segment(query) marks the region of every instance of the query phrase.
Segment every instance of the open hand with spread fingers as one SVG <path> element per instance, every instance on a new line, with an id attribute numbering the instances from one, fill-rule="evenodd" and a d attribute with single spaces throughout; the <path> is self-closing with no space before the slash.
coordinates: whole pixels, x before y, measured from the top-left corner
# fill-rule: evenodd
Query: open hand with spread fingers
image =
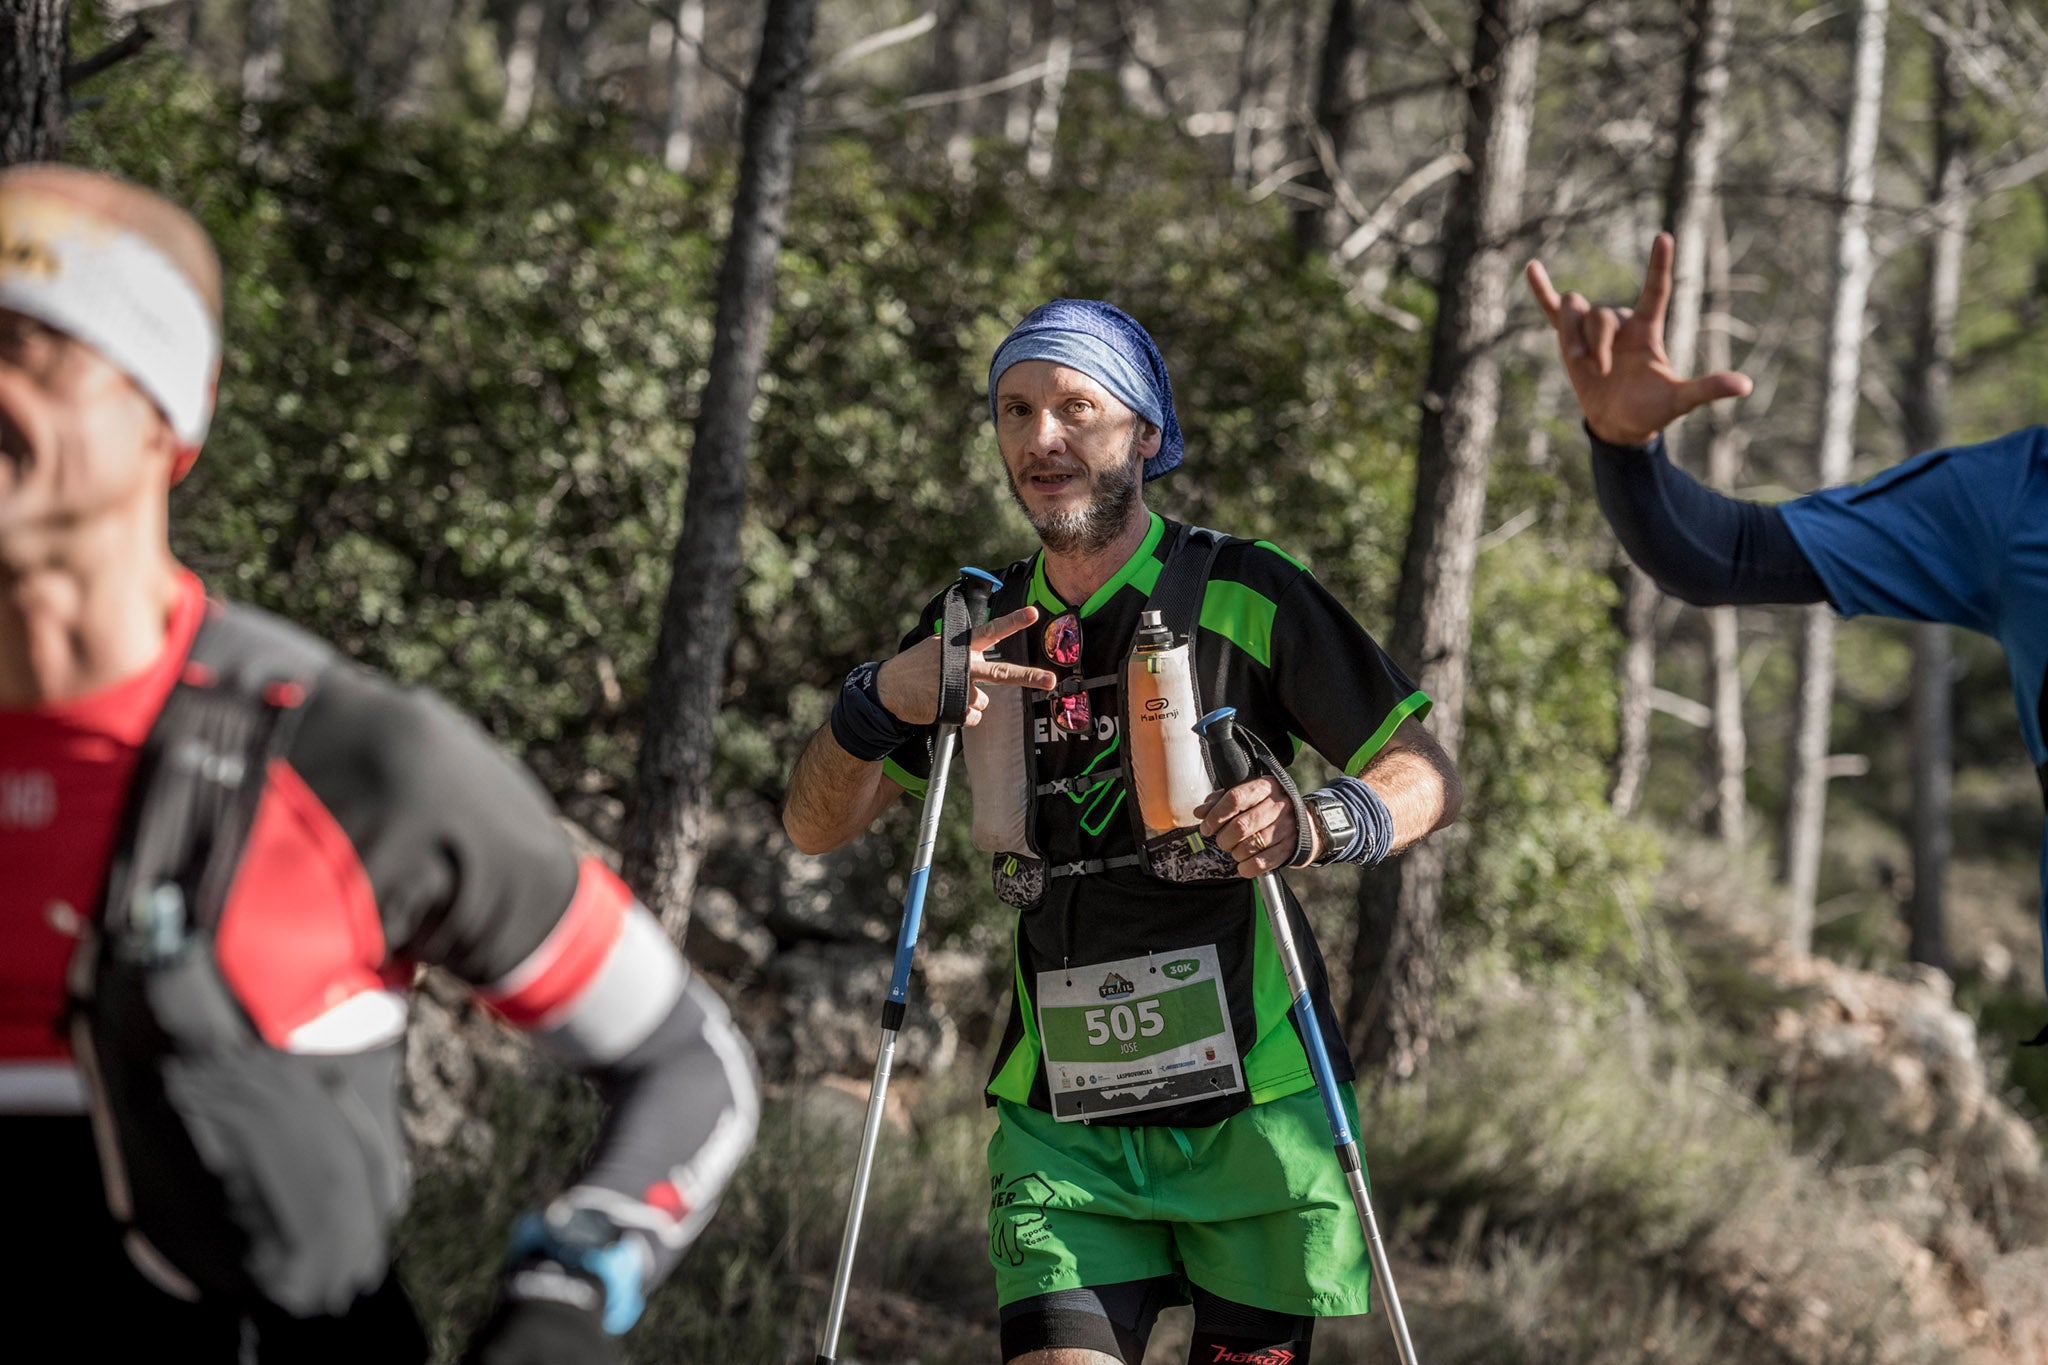
<path id="1" fill-rule="evenodd" d="M 1746 376 L 1729 370 L 1690 379 L 1675 374 L 1664 347 L 1665 316 L 1672 289 L 1673 237 L 1661 232 L 1655 239 L 1640 296 L 1632 309 L 1592 305 L 1577 291 L 1560 296 L 1540 261 L 1530 260 L 1525 271 L 1529 287 L 1557 334 L 1561 353 L 1588 427 L 1596 437 L 1613 445 L 1645 445 L 1667 425 L 1704 404 L 1723 398 L 1747 396 L 1753 386 Z"/>

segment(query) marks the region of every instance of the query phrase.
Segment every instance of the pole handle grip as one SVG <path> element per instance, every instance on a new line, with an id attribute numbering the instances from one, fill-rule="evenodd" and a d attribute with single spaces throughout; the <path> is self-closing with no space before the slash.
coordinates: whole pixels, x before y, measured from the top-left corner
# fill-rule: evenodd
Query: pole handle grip
<path id="1" fill-rule="evenodd" d="M 961 725 L 967 718 L 974 690 L 970 675 L 972 634 L 986 617 L 991 593 L 1001 582 L 981 569 L 963 567 L 959 580 L 945 592 L 941 607 L 940 636 L 941 641 L 938 721 L 943 724 Z"/>
<path id="2" fill-rule="evenodd" d="M 1211 764 L 1220 790 L 1226 790 L 1241 784 L 1249 779 L 1252 769 L 1251 758 L 1236 734 L 1236 707 L 1224 706 L 1211 711 L 1199 719 L 1192 728 L 1208 742 Z"/>

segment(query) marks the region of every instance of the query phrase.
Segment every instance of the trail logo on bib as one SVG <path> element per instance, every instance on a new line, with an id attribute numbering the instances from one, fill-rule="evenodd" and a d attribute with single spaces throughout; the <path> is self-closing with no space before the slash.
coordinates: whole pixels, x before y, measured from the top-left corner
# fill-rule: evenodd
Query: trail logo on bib
<path id="1" fill-rule="evenodd" d="M 1092 965 L 1081 982 L 1064 970 L 1039 973 L 1035 992 L 1040 1035 L 1047 1071 L 1060 1073 L 1061 1084 L 1049 1093 L 1054 1118 L 1071 1121 L 1126 1114 L 1241 1093 L 1245 1086 L 1224 996 L 1217 948 L 1206 945 L 1178 951 L 1167 961 L 1148 956 Z M 1106 973 L 1095 988 L 1085 984 L 1098 969 Z"/>

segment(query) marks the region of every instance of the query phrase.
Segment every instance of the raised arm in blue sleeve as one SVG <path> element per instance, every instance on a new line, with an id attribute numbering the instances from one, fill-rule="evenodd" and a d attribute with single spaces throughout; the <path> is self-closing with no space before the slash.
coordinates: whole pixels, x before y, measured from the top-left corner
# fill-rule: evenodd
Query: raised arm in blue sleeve
<path id="1" fill-rule="evenodd" d="M 1667 593 L 1698 606 L 1815 603 L 1828 598 L 1826 588 L 1776 507 L 1730 498 L 1702 485 L 1671 463 L 1661 434 L 1645 447 L 1616 447 L 1592 435 L 1592 465 L 1599 504 L 1628 556 Z"/>

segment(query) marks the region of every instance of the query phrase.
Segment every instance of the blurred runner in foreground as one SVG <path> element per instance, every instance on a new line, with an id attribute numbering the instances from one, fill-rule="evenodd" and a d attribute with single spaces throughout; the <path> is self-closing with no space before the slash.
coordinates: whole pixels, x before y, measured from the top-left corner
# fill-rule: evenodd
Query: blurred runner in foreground
<path id="1" fill-rule="evenodd" d="M 995 892 L 1015 910 L 1014 996 L 987 1097 L 999 1121 L 989 1148 L 990 1236 L 1006 1359 L 1036 1365 L 1139 1361 L 1160 1309 L 1192 1300 L 1197 1318 L 1190 1361 L 1307 1361 L 1314 1318 L 1367 1311 L 1369 1260 L 1254 880 L 1262 873 L 1347 861 L 1370 867 L 1456 818 L 1461 789 L 1448 757 L 1419 722 L 1430 703 L 1314 574 L 1278 548 L 1177 524 L 1146 508 L 1143 485 L 1180 464 L 1183 445 L 1163 357 L 1140 324 L 1104 302 L 1056 299 L 1024 318 L 991 360 L 988 398 L 1008 481 L 1042 548 L 1006 568 L 969 663 L 975 694 L 963 743 L 978 847 L 993 854 Z M 937 599 L 887 662 L 857 667 L 793 773 L 784 821 L 798 848 L 817 853 L 857 837 L 903 791 L 925 794 L 940 683 Z M 1270 773 L 1214 793 L 1192 725 L 1205 709 L 1225 706 L 1275 760 Z M 1290 895 L 1288 907 L 1338 1081 L 1353 1077 L 1308 924 Z M 1306 743 L 1343 774 L 1304 798 L 1280 770 Z"/>
<path id="2" fill-rule="evenodd" d="M 1861 485 L 1830 488 L 1775 506 L 1730 499 L 1706 487 L 1672 465 L 1662 428 L 1706 402 L 1749 394 L 1750 380 L 1730 371 L 1690 379 L 1673 373 L 1663 347 L 1664 314 L 1671 292 L 1672 238 L 1661 234 L 1655 241 L 1645 282 L 1635 308 L 1595 307 L 1577 292 L 1559 295 L 1539 261 L 1528 264 L 1528 283 L 1557 332 L 1562 356 L 1585 417 L 1599 502 L 1627 553 L 1667 592 L 1697 606 L 1827 602 L 1845 616 L 1868 614 L 1970 627 L 2000 641 L 2007 655 L 2025 746 L 2048 793 L 2048 573 L 2048 428 L 2030 427 L 1982 444 L 1930 452 L 1896 465 Z M 2048 891 L 2048 841 L 2043 844 L 2043 882 Z M 2032 1042 L 2048 1042 L 2047 1027 Z"/>
<path id="3" fill-rule="evenodd" d="M 390 1233 L 406 1196 L 398 1101 L 407 990 L 420 963 L 446 966 L 501 1014 L 600 1085 L 610 1109 L 584 1175 L 519 1225 L 498 1308 L 475 1340 L 472 1358 L 495 1365 L 611 1360 L 644 1295 L 698 1234 L 754 1134 L 759 1103 L 749 1053 L 714 994 L 693 978 L 652 918 L 601 864 L 577 857 L 537 784 L 432 693 L 394 686 L 271 616 L 211 600 L 167 546 L 168 492 L 196 457 L 211 415 L 221 344 L 221 270 L 203 230 L 169 201 L 113 178 L 52 165 L 0 172 L 0 1130 L 15 1185 L 8 1292 L 74 1360 L 415 1362 L 428 1358 L 422 1331 L 392 1269 Z M 478 1227 L 477 1256 L 499 1255 Z"/>

